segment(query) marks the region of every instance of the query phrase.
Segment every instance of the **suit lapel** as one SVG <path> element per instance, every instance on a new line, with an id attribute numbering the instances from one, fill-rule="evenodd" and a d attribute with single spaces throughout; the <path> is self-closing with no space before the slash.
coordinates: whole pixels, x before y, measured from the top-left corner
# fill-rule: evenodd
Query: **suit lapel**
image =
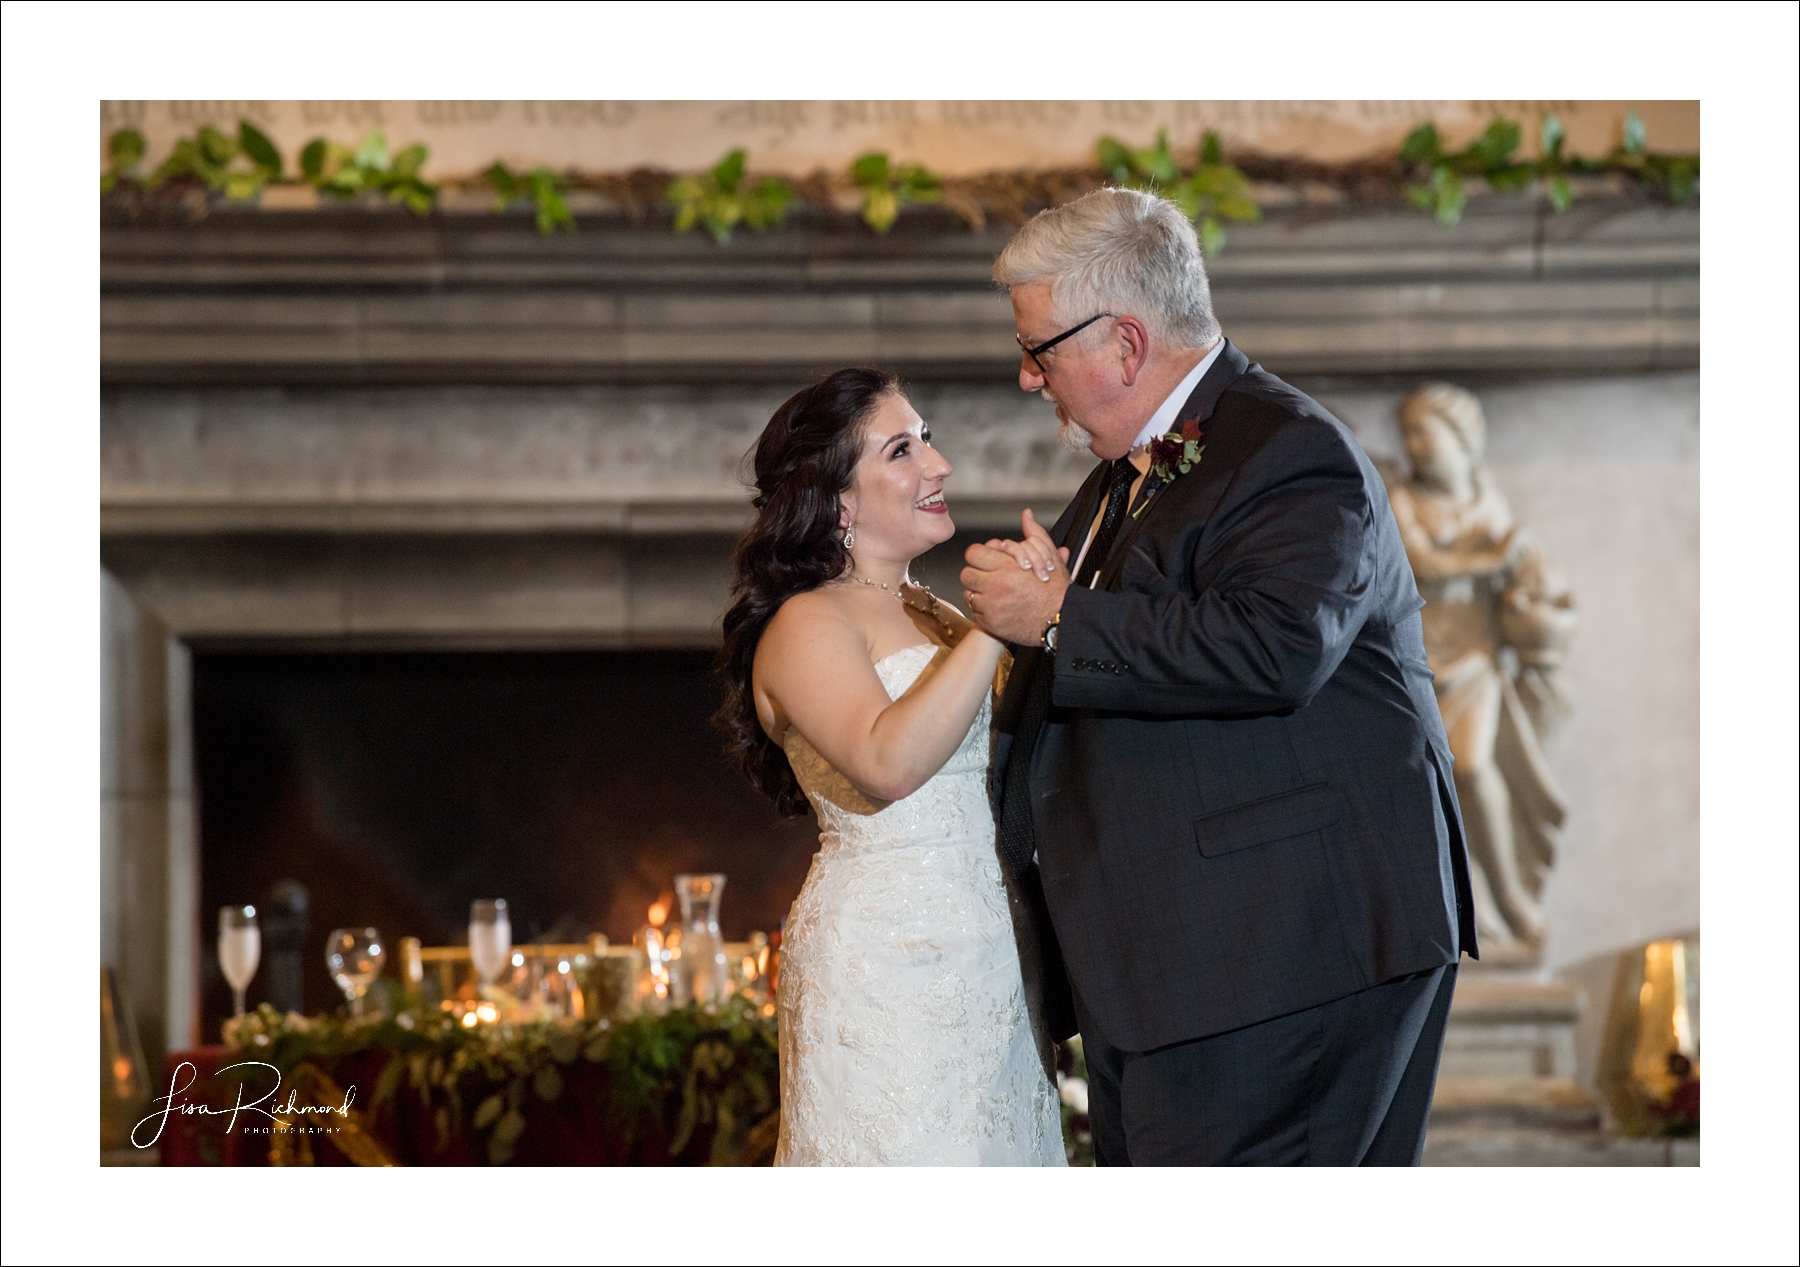
<path id="1" fill-rule="evenodd" d="M 1196 386 L 1177 416 L 1175 431 L 1191 420 L 1203 424 L 1210 420 L 1220 398 L 1250 367 L 1248 360 L 1227 338 L 1218 358 Z M 1099 573 L 1097 588 L 1108 591 L 1114 588 L 1132 544 L 1161 505 L 1173 485 L 1166 485 L 1155 490 L 1137 517 L 1129 521 L 1114 543 Z"/>
<path id="2" fill-rule="evenodd" d="M 1049 531 L 1053 542 L 1059 546 L 1070 546 L 1072 556 L 1075 552 L 1072 543 L 1078 526 L 1084 526 L 1090 522 L 1104 488 L 1107 463 L 1100 463 L 1091 472 L 1072 501 Z"/>

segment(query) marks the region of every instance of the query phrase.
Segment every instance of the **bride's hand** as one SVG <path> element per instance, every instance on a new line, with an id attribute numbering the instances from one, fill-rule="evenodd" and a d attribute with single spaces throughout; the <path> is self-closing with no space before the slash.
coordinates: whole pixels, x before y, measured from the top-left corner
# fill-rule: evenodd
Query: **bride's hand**
<path id="1" fill-rule="evenodd" d="M 1021 569 L 1034 573 L 1040 581 L 1048 582 L 1062 564 L 1066 566 L 1069 556 L 1068 547 L 1055 547 L 1027 508 L 1022 517 L 1026 522 L 1027 531 L 1023 540 L 993 539 L 986 543 L 989 548 L 1001 551 L 1013 557 Z"/>

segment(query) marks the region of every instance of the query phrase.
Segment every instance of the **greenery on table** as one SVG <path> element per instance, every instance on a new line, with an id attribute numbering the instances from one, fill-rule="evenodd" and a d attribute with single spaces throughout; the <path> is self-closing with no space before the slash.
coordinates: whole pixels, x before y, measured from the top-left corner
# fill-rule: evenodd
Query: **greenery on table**
<path id="1" fill-rule="evenodd" d="M 701 222 L 721 245 L 729 241 L 733 228 L 741 222 L 760 234 L 781 226 L 785 219 L 787 208 L 794 197 L 793 187 L 777 177 L 766 177 L 752 185 L 746 185 L 746 151 L 734 148 L 708 172 L 701 175 L 680 177 L 669 184 L 664 199 L 676 208 L 672 231 L 684 234 Z"/>
<path id="2" fill-rule="evenodd" d="M 669 1156 L 680 1155 L 701 1125 L 713 1127 L 709 1165 L 765 1164 L 773 1155 L 778 1119 L 777 1023 L 741 997 L 713 1010 L 686 1008 L 623 1020 L 561 1021 L 465 1026 L 449 1013 L 413 1006 L 388 1017 L 366 1020 L 281 1014 L 267 1004 L 228 1026 L 227 1041 L 286 1072 L 306 1061 L 328 1068 L 350 1052 L 385 1051 L 390 1057 L 377 1082 L 371 1108 L 378 1113 L 404 1094 L 416 1094 L 434 1117 L 441 1145 L 465 1127 L 485 1139 L 486 1155 L 494 1165 L 509 1161 L 528 1126 L 524 1111 L 531 1100 L 551 1104 L 570 1092 L 562 1072 L 580 1061 L 604 1067 L 607 1101 L 602 1108 L 630 1146 L 647 1120 L 654 1120 L 669 1140 Z"/>

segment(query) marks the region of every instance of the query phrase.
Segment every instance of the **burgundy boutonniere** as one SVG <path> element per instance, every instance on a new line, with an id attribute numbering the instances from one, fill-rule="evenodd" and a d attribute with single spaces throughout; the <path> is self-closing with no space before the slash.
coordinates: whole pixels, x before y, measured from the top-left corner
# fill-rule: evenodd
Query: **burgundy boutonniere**
<path id="1" fill-rule="evenodd" d="M 1197 420 L 1188 420 L 1182 424 L 1180 431 L 1172 431 L 1150 441 L 1148 451 L 1151 461 L 1149 476 L 1154 486 L 1153 493 L 1189 472 L 1201 459 L 1205 446 L 1201 442 L 1204 434 L 1200 429 Z M 1153 498 L 1146 496 L 1132 517 L 1140 516 Z"/>

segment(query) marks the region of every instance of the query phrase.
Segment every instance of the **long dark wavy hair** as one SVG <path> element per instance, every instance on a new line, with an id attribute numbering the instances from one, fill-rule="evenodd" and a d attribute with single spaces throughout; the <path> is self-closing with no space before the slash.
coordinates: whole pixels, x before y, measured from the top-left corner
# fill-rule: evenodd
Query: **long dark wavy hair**
<path id="1" fill-rule="evenodd" d="M 762 634 L 783 603 L 793 595 L 817 588 L 843 574 L 850 562 L 839 533 L 842 494 L 849 489 L 862 449 L 867 423 L 885 396 L 901 390 L 894 375 L 871 368 L 842 369 L 789 398 L 772 416 L 753 451 L 756 519 L 738 541 L 733 554 L 733 601 L 724 617 L 721 668 L 726 699 L 713 720 L 726 736 L 726 747 L 754 786 L 770 798 L 784 817 L 805 813 L 808 803 L 781 747 L 770 740 L 758 722 L 752 685 L 753 662 Z"/>

